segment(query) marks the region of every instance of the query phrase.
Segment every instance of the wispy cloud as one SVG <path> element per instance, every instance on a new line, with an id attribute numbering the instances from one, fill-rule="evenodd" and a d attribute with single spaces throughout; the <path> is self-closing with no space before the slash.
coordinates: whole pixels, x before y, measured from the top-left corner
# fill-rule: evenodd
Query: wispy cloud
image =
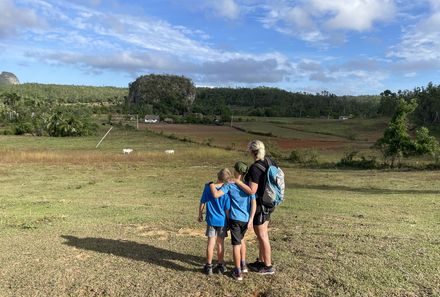
<path id="1" fill-rule="evenodd" d="M 290 62 L 285 56 L 277 52 L 270 52 L 259 54 L 220 50 L 205 43 L 206 35 L 202 30 L 195 30 L 179 25 L 173 25 L 165 21 L 148 18 L 139 18 L 128 15 L 112 13 L 102 13 L 91 8 L 73 4 L 63 3 L 63 8 L 56 1 L 30 0 L 35 10 L 45 17 L 48 22 L 55 24 L 58 20 L 63 19 L 63 26 L 48 26 L 44 32 L 33 32 L 30 39 L 39 47 L 25 53 L 26 57 L 53 65 L 75 65 L 85 73 L 99 73 L 106 70 L 123 71 L 134 77 L 140 73 L 151 72 L 163 72 L 185 74 L 204 82 L 253 83 L 276 82 L 283 81 L 291 68 Z M 45 48 L 49 43 L 50 49 Z"/>
<path id="2" fill-rule="evenodd" d="M 10 0 L 2 0 L 0 3 L 0 38 L 10 37 L 20 33 L 20 31 L 27 29 L 33 29 L 42 27 L 44 25 L 44 21 L 38 17 L 36 13 L 33 10 L 16 6 L 16 4 Z"/>
<path id="3" fill-rule="evenodd" d="M 264 5 L 258 4 L 258 7 L 265 12 L 263 17 L 260 20 L 265 27 L 276 30 L 281 33 L 296 37 L 310 43 L 317 44 L 339 43 L 345 39 L 340 32 L 353 31 L 361 32 L 372 29 L 375 22 L 388 22 L 395 16 L 396 10 L 393 0 L 336 0 L 332 1 L 322 0 L 312 0 L 308 1 L 302 0 L 297 1 L 281 0 L 275 1 L 266 1 Z"/>
<path id="4" fill-rule="evenodd" d="M 237 20 L 242 12 L 242 8 L 241 3 L 239 3 L 235 0 L 206 0 L 202 1 L 192 0 L 186 0 L 183 5 L 188 9 L 195 11 L 202 11 L 206 15 L 210 17 L 220 18 L 227 20 Z"/>
<path id="5" fill-rule="evenodd" d="M 402 36 L 399 43 L 391 47 L 386 57 L 394 60 L 391 66 L 391 70 L 402 73 L 407 77 L 414 77 L 417 73 L 427 71 L 437 71 L 440 67 L 440 2 L 437 0 L 427 0 L 425 3 L 429 4 L 430 10 L 419 16 L 416 22 L 403 27 L 402 32 Z"/>

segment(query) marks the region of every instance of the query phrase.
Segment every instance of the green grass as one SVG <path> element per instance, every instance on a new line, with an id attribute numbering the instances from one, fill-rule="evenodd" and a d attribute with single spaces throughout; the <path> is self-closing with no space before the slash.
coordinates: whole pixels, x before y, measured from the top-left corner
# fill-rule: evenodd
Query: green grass
<path id="1" fill-rule="evenodd" d="M 347 140 L 370 141 L 374 141 L 381 136 L 388 123 L 389 118 L 359 119 L 356 118 L 343 121 L 335 119 L 318 119 L 296 118 L 258 118 L 255 117 L 247 119 L 251 122 L 237 122 L 234 124 L 247 129 L 253 129 L 262 132 L 273 132 L 275 136 L 288 138 L 303 139 L 311 138 L 327 140 Z"/>
<path id="2" fill-rule="evenodd" d="M 100 137 L 65 139 L 0 136 L 0 180 L 2 187 L 0 194 L 0 296 L 172 296 L 178 294 L 185 296 L 433 296 L 440 295 L 440 200 L 439 172 L 348 171 L 299 169 L 282 163 L 287 182 L 286 201 L 274 212 L 270 231 L 276 275 L 263 277 L 249 272 L 240 284 L 227 275 L 207 277 L 201 273 L 206 239 L 203 235 L 205 224 L 196 222 L 198 202 L 204 182 L 214 179 L 217 170 L 240 159 L 250 163 L 249 157 L 240 152 L 228 151 L 176 141 L 141 131 L 128 131 L 116 129 L 98 150 L 94 148 Z M 248 246 L 248 259 L 252 261 L 258 251 L 255 240 L 251 236 Z M 124 156 L 121 151 L 128 144 L 136 150 L 133 154 Z M 231 269 L 231 248 L 227 239 L 226 258 Z M 165 156 L 163 149 L 176 149 L 175 156 Z"/>

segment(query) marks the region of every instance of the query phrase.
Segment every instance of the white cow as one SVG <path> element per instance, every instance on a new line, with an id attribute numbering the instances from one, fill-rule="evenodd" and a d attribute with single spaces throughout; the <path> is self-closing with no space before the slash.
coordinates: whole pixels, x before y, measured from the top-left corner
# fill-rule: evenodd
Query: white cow
<path id="1" fill-rule="evenodd" d="M 125 149 L 123 149 L 123 154 L 130 154 L 132 151 L 133 153 L 133 149 L 129 148 Z"/>
<path id="2" fill-rule="evenodd" d="M 170 155 L 175 153 L 175 151 L 173 150 L 165 150 L 165 154 L 166 154 Z"/>

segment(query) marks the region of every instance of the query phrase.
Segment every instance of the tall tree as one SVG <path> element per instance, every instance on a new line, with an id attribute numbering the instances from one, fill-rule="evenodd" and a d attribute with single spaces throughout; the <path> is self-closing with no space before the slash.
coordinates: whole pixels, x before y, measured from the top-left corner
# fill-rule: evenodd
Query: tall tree
<path id="1" fill-rule="evenodd" d="M 423 126 L 417 131 L 415 140 L 412 140 L 408 132 L 409 121 L 408 117 L 418 106 L 416 99 L 411 99 L 410 102 L 400 98 L 394 114 L 390 122 L 389 126 L 385 131 L 383 137 L 376 142 L 376 147 L 381 150 L 384 157 L 391 160 L 391 167 L 394 167 L 396 159 L 400 163 L 401 158 L 416 155 L 434 154 L 438 152 L 439 148 L 438 142 L 433 136 L 429 135 L 429 130 Z"/>

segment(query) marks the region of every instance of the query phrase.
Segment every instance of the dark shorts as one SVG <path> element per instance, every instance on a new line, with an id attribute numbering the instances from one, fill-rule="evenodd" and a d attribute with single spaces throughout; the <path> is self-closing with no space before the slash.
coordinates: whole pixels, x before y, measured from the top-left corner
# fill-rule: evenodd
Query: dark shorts
<path id="1" fill-rule="evenodd" d="M 270 221 L 270 217 L 272 212 L 273 212 L 273 208 L 269 211 L 263 211 L 261 207 L 262 206 L 258 206 L 256 212 L 254 216 L 253 225 L 256 226 L 264 224 L 266 221 Z"/>
<path id="2" fill-rule="evenodd" d="M 247 226 L 248 224 L 249 223 L 240 221 L 232 220 L 233 219 L 229 220 L 229 225 L 231 236 L 231 241 L 232 245 L 240 245 L 243 238 L 247 230 Z"/>

